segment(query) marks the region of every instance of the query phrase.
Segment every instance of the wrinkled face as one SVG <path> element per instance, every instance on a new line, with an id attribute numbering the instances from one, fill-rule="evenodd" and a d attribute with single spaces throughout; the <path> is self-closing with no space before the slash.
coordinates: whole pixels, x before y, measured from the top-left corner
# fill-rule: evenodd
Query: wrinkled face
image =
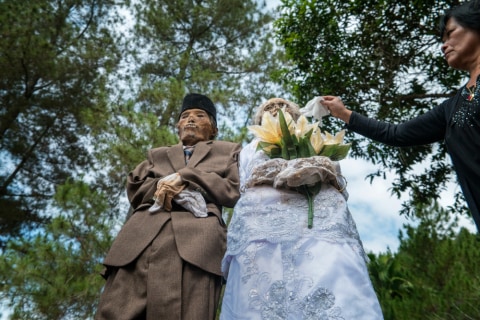
<path id="1" fill-rule="evenodd" d="M 278 110 L 283 109 L 281 108 L 285 107 L 285 111 L 290 114 L 295 121 L 296 121 L 299 116 L 299 113 L 289 105 L 286 103 L 269 103 L 262 107 L 262 108 L 259 114 L 256 115 L 257 119 L 255 120 L 255 124 L 257 124 L 261 125 L 261 117 L 267 112 L 271 113 L 275 118 L 278 114 Z"/>
<path id="2" fill-rule="evenodd" d="M 450 18 L 447 22 L 442 40 L 443 42 L 441 49 L 449 66 L 456 69 L 470 71 L 477 66 L 480 55 L 480 34 L 472 30 L 462 27 L 454 18 Z"/>
<path id="3" fill-rule="evenodd" d="M 201 109 L 189 109 L 184 111 L 181 115 L 179 120 L 177 126 L 179 137 L 183 144 L 184 145 L 192 146 L 200 141 L 204 141 L 208 140 L 213 139 L 217 132 L 217 128 L 214 127 L 207 112 Z"/>
<path id="4" fill-rule="evenodd" d="M 270 112 L 273 116 L 276 116 L 278 112 L 282 107 L 282 105 L 278 104 L 267 104 L 263 109 L 263 110 L 262 114 L 266 112 Z M 287 105 L 285 111 L 291 114 L 292 114 L 292 110 L 291 110 L 290 106 Z"/>

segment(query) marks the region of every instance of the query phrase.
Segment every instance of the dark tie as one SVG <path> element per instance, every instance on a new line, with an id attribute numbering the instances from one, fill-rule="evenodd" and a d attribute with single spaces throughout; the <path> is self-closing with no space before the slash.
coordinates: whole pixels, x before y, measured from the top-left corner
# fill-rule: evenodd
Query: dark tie
<path id="1" fill-rule="evenodd" d="M 194 147 L 185 147 L 184 150 L 185 157 L 185 161 L 187 164 L 190 158 L 193 153 Z"/>

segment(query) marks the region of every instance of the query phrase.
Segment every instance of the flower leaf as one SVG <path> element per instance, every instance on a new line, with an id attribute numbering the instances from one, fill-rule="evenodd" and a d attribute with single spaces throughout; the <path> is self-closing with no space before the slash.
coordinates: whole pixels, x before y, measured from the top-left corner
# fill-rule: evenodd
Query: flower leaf
<path id="1" fill-rule="evenodd" d="M 334 161 L 338 161 L 344 159 L 347 155 L 350 148 L 351 144 L 328 144 L 323 146 L 323 148 L 320 154 L 320 155 L 328 157 L 332 160 Z"/>
<path id="2" fill-rule="evenodd" d="M 334 161 L 338 161 L 343 159 L 346 158 L 351 146 L 351 144 L 342 144 L 336 146 L 335 151 L 331 156 L 331 159 Z"/>
<path id="3" fill-rule="evenodd" d="M 294 135 L 291 134 L 285 119 L 285 117 L 282 110 L 279 110 L 278 113 L 280 125 L 282 136 L 282 157 L 287 160 L 292 159 L 296 159 L 297 157 L 296 146 L 293 139 Z"/>

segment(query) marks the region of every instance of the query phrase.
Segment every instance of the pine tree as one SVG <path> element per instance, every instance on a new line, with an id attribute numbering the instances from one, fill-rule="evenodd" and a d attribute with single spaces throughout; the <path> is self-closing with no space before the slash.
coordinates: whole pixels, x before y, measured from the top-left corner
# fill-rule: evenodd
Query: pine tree
<path id="1" fill-rule="evenodd" d="M 459 229 L 455 218 L 437 204 L 427 206 L 416 206 L 416 215 L 421 217 L 415 225 L 405 225 L 405 233 L 400 234 L 400 245 L 398 250 L 395 254 L 389 253 L 376 255 L 370 255 L 371 261 L 369 268 L 374 286 L 380 300 L 385 319 L 405 320 L 410 319 L 476 319 L 480 317 L 480 308 L 476 302 L 480 297 L 480 268 L 477 262 L 480 257 L 480 251 L 478 247 L 479 240 L 478 236 L 463 228 Z"/>
<path id="2" fill-rule="evenodd" d="M 54 2 L 42 0 L 22 1 L 5 0 L 0 2 L 0 67 L 2 73 L 0 80 L 0 197 L 0 245 L 10 236 L 14 236 L 37 226 L 51 217 L 47 209 L 55 192 L 55 185 L 63 182 L 69 177 L 86 171 L 92 160 L 86 147 L 85 138 L 89 132 L 82 115 L 83 110 L 99 105 L 100 93 L 106 90 L 106 75 L 114 69 L 118 62 L 118 53 L 113 36 L 105 27 L 113 2 L 108 0 L 92 1 L 63 0 Z"/>

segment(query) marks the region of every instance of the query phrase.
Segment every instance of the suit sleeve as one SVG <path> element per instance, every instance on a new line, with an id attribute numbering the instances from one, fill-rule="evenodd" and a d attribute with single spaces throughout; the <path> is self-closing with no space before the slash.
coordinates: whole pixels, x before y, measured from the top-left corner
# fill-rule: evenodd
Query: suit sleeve
<path id="1" fill-rule="evenodd" d="M 239 183 L 238 160 L 241 147 L 239 144 L 231 143 L 223 143 L 220 148 L 215 148 L 215 152 L 213 152 L 201 162 L 208 167 L 185 167 L 178 171 L 184 181 L 188 183 L 190 187 L 202 193 L 208 203 L 213 203 L 220 206 L 224 206 L 232 208 L 236 203 L 240 196 L 239 189 Z"/>
<path id="2" fill-rule="evenodd" d="M 150 161 L 146 160 L 137 166 L 134 170 L 130 172 L 127 178 L 127 195 L 133 209 L 135 212 L 139 209 L 145 209 L 150 207 L 153 203 L 153 196 L 156 189 L 156 185 L 159 179 L 160 178 L 155 178 L 153 171 L 151 170 L 153 166 Z"/>

